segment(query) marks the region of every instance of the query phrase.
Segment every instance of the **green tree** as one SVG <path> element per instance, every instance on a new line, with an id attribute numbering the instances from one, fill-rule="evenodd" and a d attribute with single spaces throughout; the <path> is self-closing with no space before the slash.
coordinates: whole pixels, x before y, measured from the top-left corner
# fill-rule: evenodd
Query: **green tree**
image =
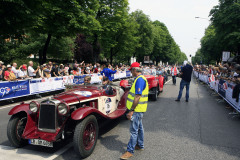
<path id="1" fill-rule="evenodd" d="M 195 56 L 192 57 L 192 63 L 195 64 L 203 64 L 204 63 L 203 59 L 204 61 L 202 53 L 201 54 L 200 49 L 198 49 L 195 55 Z"/>
<path id="2" fill-rule="evenodd" d="M 136 21 L 139 25 L 138 34 L 137 32 L 137 37 L 139 37 L 139 44 L 136 49 L 136 54 L 135 52 L 134 57 L 136 56 L 138 60 L 139 61 L 143 61 L 143 57 L 146 55 L 150 55 L 152 53 L 154 45 L 153 41 L 154 37 L 153 32 L 153 26 L 151 21 L 149 17 L 142 12 L 144 11 L 138 10 L 134 12 L 133 11 L 132 15 L 135 19 Z"/>
<path id="3" fill-rule="evenodd" d="M 222 46 L 222 50 L 231 51 L 231 52 L 240 53 L 240 5 L 240 1 L 238 0 L 219 0 L 219 5 L 215 6 L 211 11 L 210 14 L 212 22 L 216 30 L 215 29 L 216 35 L 216 39 L 218 43 Z"/>
<path id="4" fill-rule="evenodd" d="M 129 17 L 128 14 L 128 1 L 126 0 L 100 0 L 99 2 L 100 6 L 98 9 L 96 16 L 96 20 L 100 23 L 101 27 L 99 30 L 94 30 L 92 34 L 92 37 L 90 38 L 92 42 L 94 55 L 98 56 L 100 54 L 100 50 L 104 56 L 105 57 L 110 60 L 111 64 L 113 60 L 113 57 L 117 55 L 120 50 L 120 45 L 123 32 L 124 29 L 129 28 L 127 22 Z M 101 49 L 98 47 L 101 46 Z"/>
<path id="5" fill-rule="evenodd" d="M 70 0 L 60 1 L 56 0 L 48 1 L 45 0 L 41 1 L 37 0 L 31 2 L 26 0 L 22 0 L 15 2 L 9 0 L 6 3 L 7 6 L 11 6 L 12 9 L 15 9 L 13 13 L 1 22 L 5 29 L 5 37 L 18 34 L 21 35 L 17 37 L 20 37 L 27 33 L 40 34 L 47 34 L 45 41 L 40 48 L 39 55 L 40 63 L 44 63 L 46 61 L 47 51 L 52 37 L 56 37 L 57 39 L 61 39 L 64 37 L 71 37 L 76 35 L 76 33 L 89 33 L 93 30 L 96 30 L 100 26 L 98 22 L 95 18 L 96 12 L 99 6 L 98 0 Z M 8 14 L 9 7 L 2 7 L 0 11 L 3 15 Z M 16 19 L 9 17 L 16 15 Z M 12 26 L 8 30 L 7 26 Z M 19 28 L 16 27 L 19 22 Z"/>
<path id="6" fill-rule="evenodd" d="M 212 25 L 211 25 L 205 30 L 205 34 L 204 36 L 201 40 L 201 47 L 199 51 L 204 58 L 204 63 L 208 64 L 212 61 L 216 61 L 219 62 L 221 58 L 221 53 L 222 47 L 223 46 L 219 45 L 217 35 L 216 37 L 215 27 Z"/>
<path id="7" fill-rule="evenodd" d="M 118 62 L 125 61 L 125 62 L 129 61 L 131 56 L 135 53 L 135 51 L 139 44 L 139 37 L 136 35 L 138 32 L 139 25 L 131 15 L 129 15 L 122 25 L 122 28 L 118 30 L 118 31 L 115 38 L 116 42 L 116 45 L 110 49 L 110 54 L 112 57 L 112 59 L 114 55 L 117 63 Z"/>

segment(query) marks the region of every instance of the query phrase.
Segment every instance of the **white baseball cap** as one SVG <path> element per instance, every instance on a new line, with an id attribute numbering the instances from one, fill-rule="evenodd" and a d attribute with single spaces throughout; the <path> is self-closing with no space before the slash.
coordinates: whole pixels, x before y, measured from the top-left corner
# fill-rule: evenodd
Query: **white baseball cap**
<path id="1" fill-rule="evenodd" d="M 185 66 L 188 62 L 189 61 L 184 61 L 183 65 Z"/>

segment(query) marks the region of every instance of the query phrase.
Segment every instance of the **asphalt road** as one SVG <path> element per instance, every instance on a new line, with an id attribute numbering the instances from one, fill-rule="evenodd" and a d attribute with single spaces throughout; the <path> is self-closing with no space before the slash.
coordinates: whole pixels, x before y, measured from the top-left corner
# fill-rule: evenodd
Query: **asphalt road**
<path id="1" fill-rule="evenodd" d="M 179 103 L 174 101 L 178 95 L 180 79 L 177 79 L 177 85 L 172 85 L 171 81 L 164 86 L 164 90 L 159 96 L 157 102 L 150 101 L 147 112 L 145 113 L 143 122 L 145 130 L 145 151 L 136 151 L 131 160 L 184 160 L 221 160 L 219 159 L 227 160 L 240 159 L 240 117 L 228 115 L 231 109 L 226 109 L 226 103 L 220 103 L 217 101 L 220 97 L 211 94 L 212 92 L 206 85 L 198 84 L 195 79 L 191 82 L 190 89 L 190 97 L 189 102 L 185 102 L 184 96 Z M 52 160 L 78 160 L 80 159 L 74 152 L 71 142 L 65 144 L 60 144 L 52 149 L 29 145 L 21 149 L 11 148 L 6 135 L 7 124 L 10 117 L 7 114 L 12 107 L 6 105 L 0 107 L 0 160 L 12 159 L 13 160 L 43 159 Z M 129 138 L 129 121 L 122 119 L 119 119 L 109 122 L 101 128 L 99 138 L 95 149 L 93 153 L 87 160 L 109 160 L 118 159 L 126 149 Z M 185 90 L 182 95 L 185 96 Z"/>

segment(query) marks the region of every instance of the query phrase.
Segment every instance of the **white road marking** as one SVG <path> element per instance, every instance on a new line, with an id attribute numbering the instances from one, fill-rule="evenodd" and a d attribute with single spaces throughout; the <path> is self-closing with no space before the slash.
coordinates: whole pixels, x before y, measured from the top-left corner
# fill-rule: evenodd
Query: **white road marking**
<path id="1" fill-rule="evenodd" d="M 52 154 L 48 153 L 41 152 L 30 150 L 29 150 L 22 148 L 15 148 L 13 147 L 0 145 L 0 156 L 1 154 L 0 160 L 4 160 L 8 159 L 15 160 L 34 160 L 32 159 L 41 160 L 52 160 L 56 158 L 65 152 L 74 145 L 71 143 L 70 143 L 64 147 L 56 152 Z"/>
<path id="2" fill-rule="evenodd" d="M 5 107 L 1 107 L 0 110 L 2 109 L 9 108 L 15 106 L 17 106 L 15 105 L 17 104 Z"/>
<path id="3" fill-rule="evenodd" d="M 171 78 L 170 80 L 169 80 L 166 82 L 164 83 L 166 84 L 172 80 Z"/>
<path id="4" fill-rule="evenodd" d="M 54 153 L 55 154 L 50 157 L 45 160 L 52 160 L 56 158 L 65 152 L 74 145 L 72 144 L 74 143 L 70 143 L 58 151 Z"/>

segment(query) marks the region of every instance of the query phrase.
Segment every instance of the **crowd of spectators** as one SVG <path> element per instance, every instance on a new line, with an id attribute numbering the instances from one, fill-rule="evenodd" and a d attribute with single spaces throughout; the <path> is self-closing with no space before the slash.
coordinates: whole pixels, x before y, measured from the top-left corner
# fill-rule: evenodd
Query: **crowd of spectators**
<path id="1" fill-rule="evenodd" d="M 115 72 L 121 71 L 125 71 L 130 67 L 127 65 L 122 64 L 113 66 L 114 65 L 108 64 L 101 65 L 98 63 L 93 64 L 91 63 L 85 63 L 84 61 L 80 63 L 74 62 L 76 63 L 70 64 L 56 64 L 55 62 L 51 62 L 51 61 L 45 64 L 38 66 L 34 68 L 34 63 L 31 61 L 28 62 L 28 66 L 27 64 L 23 64 L 18 67 L 18 64 L 14 62 L 11 66 L 9 63 L 6 67 L 4 64 L 4 62 L 0 61 L 0 81 L 11 81 L 27 79 L 36 78 L 43 78 L 58 77 L 71 75 L 78 76 L 85 74 L 89 74 L 100 73 L 105 69 L 109 69 Z"/>
<path id="2" fill-rule="evenodd" d="M 207 75 L 214 75 L 215 80 L 219 80 L 221 79 L 229 81 L 227 82 L 232 82 L 238 84 L 240 84 L 240 65 L 236 63 L 232 62 L 234 63 L 228 64 L 228 63 L 215 65 L 208 65 L 210 66 L 202 65 L 196 65 L 194 66 L 194 70 L 199 72 L 200 73 Z"/>

